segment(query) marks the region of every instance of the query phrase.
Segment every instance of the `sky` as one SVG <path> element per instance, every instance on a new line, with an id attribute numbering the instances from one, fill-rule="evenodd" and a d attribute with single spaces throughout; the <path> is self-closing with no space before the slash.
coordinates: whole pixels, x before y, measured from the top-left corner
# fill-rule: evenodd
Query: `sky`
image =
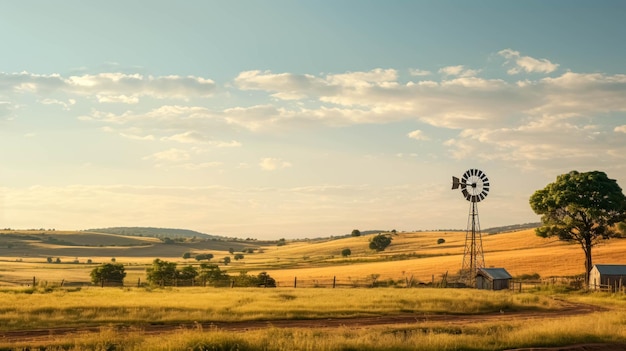
<path id="1" fill-rule="evenodd" d="M 450 180 L 475 167 L 490 177 L 490 193 L 478 206 L 481 228 L 540 221 L 527 202 L 532 194 L 568 171 L 602 171 L 626 188 L 626 1 L 374 1 L 366 0 L 320 1 L 43 1 L 0 2 L 0 164 L 0 228 L 48 228 L 71 230 L 120 226 L 146 226 L 190 229 L 210 234 L 263 239 L 324 237 L 349 233 L 353 230 L 409 230 L 466 229 L 470 204 Z"/>

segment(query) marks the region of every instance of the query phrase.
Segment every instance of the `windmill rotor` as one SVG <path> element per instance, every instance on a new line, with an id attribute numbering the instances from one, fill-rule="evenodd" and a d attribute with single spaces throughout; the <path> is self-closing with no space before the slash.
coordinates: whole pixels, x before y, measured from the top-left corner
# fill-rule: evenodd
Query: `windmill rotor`
<path id="1" fill-rule="evenodd" d="M 479 202 L 485 199 L 488 194 L 490 187 L 489 180 L 485 173 L 477 169 L 470 169 L 463 174 L 461 178 L 452 177 L 452 189 L 454 190 L 460 188 L 462 194 L 466 200 L 475 203 Z"/>

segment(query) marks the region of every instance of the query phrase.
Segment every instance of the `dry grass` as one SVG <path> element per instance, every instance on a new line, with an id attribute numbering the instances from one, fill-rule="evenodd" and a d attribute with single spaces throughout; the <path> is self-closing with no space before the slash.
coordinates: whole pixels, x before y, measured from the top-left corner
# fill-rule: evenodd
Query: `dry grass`
<path id="1" fill-rule="evenodd" d="M 232 260 L 231 265 L 221 267 L 233 275 L 244 269 L 252 274 L 267 270 L 282 286 L 292 286 L 295 276 L 300 280 L 331 280 L 335 277 L 340 280 L 363 280 L 374 274 L 379 276 L 379 280 L 402 280 L 411 278 L 423 282 L 439 281 L 444 273 L 456 274 L 461 267 L 466 232 L 429 232 L 399 233 L 393 236 L 393 242 L 384 252 L 376 253 L 368 248 L 370 236 L 352 237 L 336 239 L 290 242 L 284 246 L 250 242 L 208 242 L 167 245 L 157 242 L 152 238 L 129 238 L 143 241 L 146 245 L 130 247 L 108 246 L 99 247 L 54 245 L 49 243 L 23 241 L 10 248 L 3 245 L 0 231 L 0 259 L 4 260 L 0 269 L 0 285 L 28 284 L 34 275 L 39 280 L 89 283 L 89 271 L 94 267 L 84 263 L 90 258 L 95 264 L 109 262 L 113 257 L 128 268 L 127 284 L 134 285 L 138 280 L 145 281 L 145 268 L 155 257 L 183 264 L 198 264 L 194 259 L 182 260 L 183 253 L 212 253 L 215 257 L 212 262 L 217 263 L 225 256 L 229 256 L 228 247 L 253 247 L 257 249 L 254 254 L 245 253 L 245 259 L 238 261 Z M 504 267 L 514 276 L 537 273 L 543 277 L 580 275 L 584 270 L 584 257 L 579 245 L 537 237 L 531 229 L 522 231 L 482 236 L 486 266 Z M 594 248 L 594 263 L 623 263 L 623 254 L 626 250 L 626 239 L 612 239 Z M 104 234 L 99 234 L 63 232 L 54 232 L 59 238 L 74 242 L 94 243 Z M 60 257 L 64 265 L 45 264 L 46 257 Z M 353 254 L 347 258 L 341 257 L 341 251 L 349 247 Z M 64 264 L 78 259 L 80 265 Z M 436 244 L 439 238 L 446 239 L 444 244 Z M 31 231 L 22 235 L 33 235 Z M 107 240 L 116 237 L 108 235 Z"/>
<path id="2" fill-rule="evenodd" d="M 324 328 L 320 329 L 272 328 L 235 333 L 216 329 L 204 329 L 198 324 L 194 327 L 182 328 L 173 333 L 158 335 L 143 334 L 140 325 L 130 326 L 131 332 L 118 332 L 113 328 L 103 327 L 99 333 L 70 335 L 36 342 L 37 347 L 45 346 L 47 350 L 108 350 L 112 349 L 168 351 L 187 350 L 328 350 L 497 350 L 527 347 L 546 347 L 597 342 L 622 343 L 626 341 L 626 317 L 621 300 L 609 295 L 598 294 L 590 298 L 614 310 L 579 316 L 526 320 L 518 320 L 466 323 L 417 321 L 410 324 L 385 326 Z M 84 313 L 83 318 L 93 318 L 97 315 L 91 308 L 100 307 L 99 314 L 129 314 L 128 322 L 138 315 L 132 310 L 138 306 L 150 306 L 150 313 L 158 313 L 149 321 L 158 321 L 169 313 L 190 319 L 209 315 L 205 309 L 208 305 L 223 309 L 243 305 L 231 313 L 241 316 L 257 315 L 260 309 L 281 318 L 286 310 L 326 310 L 327 316 L 344 317 L 346 309 L 366 310 L 370 313 L 393 313 L 400 307 L 395 301 L 402 300 L 420 308 L 414 312 L 444 309 L 451 303 L 452 310 L 461 306 L 461 311 L 480 310 L 495 300 L 528 308 L 550 302 L 550 297 L 526 294 L 516 295 L 471 290 L 397 289 L 340 290 L 320 289 L 294 290 L 236 290 L 234 294 L 209 294 L 204 301 L 199 289 L 194 297 L 188 290 L 177 290 L 153 292 L 127 291 L 116 289 L 106 302 L 104 296 L 92 291 L 74 293 L 70 296 L 33 295 L 33 299 L 21 304 L 22 309 L 32 302 L 37 306 L 27 312 L 41 318 L 54 316 L 55 311 L 61 314 L 71 312 L 78 316 Z M 0 348 L 17 349 L 36 346 L 30 341 L 19 344 L 0 341 Z M 107 309 L 104 304 L 111 302 L 113 308 L 126 308 L 127 312 Z M 124 299 L 125 294 L 135 295 L 142 298 Z M 587 295 L 574 295 L 573 299 L 588 299 Z M 283 299 L 280 294 L 288 294 L 296 298 Z M 10 300 L 8 306 L 16 306 L 17 302 Z M 188 309 L 199 309 L 199 315 Z M 76 306 L 81 306 L 86 312 L 81 312 Z M 521 301 L 537 301 L 530 304 Z M 282 303 L 288 304 L 283 311 Z M 499 307 L 491 305 L 488 310 Z M 41 303 L 49 298 L 51 302 Z"/>

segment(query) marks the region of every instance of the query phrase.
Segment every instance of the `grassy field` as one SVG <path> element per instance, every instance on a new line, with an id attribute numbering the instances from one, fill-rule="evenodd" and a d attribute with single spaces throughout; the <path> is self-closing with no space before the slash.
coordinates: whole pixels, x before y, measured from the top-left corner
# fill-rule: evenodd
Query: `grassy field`
<path id="1" fill-rule="evenodd" d="M 0 298 L 4 303 L 0 313 L 0 331 L 79 326 L 100 326 L 95 333 L 79 332 L 67 335 L 17 342 L 0 340 L 0 349 L 44 348 L 48 350 L 342 350 L 494 350 L 534 346 L 551 346 L 595 342 L 626 342 L 626 299 L 623 295 L 593 294 L 559 294 L 543 291 L 524 293 L 478 291 L 471 289 L 221 289 L 192 288 L 150 289 L 111 288 L 55 289 L 51 291 L 17 289 L 13 288 L 0 291 Z M 325 318 L 341 319 L 362 316 L 382 316 L 409 313 L 416 316 L 412 323 L 363 327 L 348 324 L 334 328 L 271 328 L 271 320 Z M 270 328 L 254 329 L 236 333 L 206 326 L 207 321 L 259 320 L 269 321 Z M 561 316 L 557 313 L 572 302 L 602 305 L 607 311 L 578 316 L 574 315 Z M 143 332 L 147 322 L 182 326 L 157 334 Z M 477 319 L 472 322 L 463 322 L 463 316 L 493 315 L 511 314 L 511 318 Z M 525 312 L 546 312 L 546 318 L 526 317 Z M 453 315 L 441 321 L 427 316 Z M 125 325 L 121 332 L 115 325 Z"/>
<path id="2" fill-rule="evenodd" d="M 218 241 L 214 240 L 165 244 L 154 238 L 130 237 L 84 232 L 28 232 L 0 231 L 0 286 L 30 284 L 34 276 L 38 281 L 74 283 L 88 283 L 90 270 L 98 264 L 115 261 L 126 265 L 128 286 L 145 280 L 145 268 L 155 257 L 181 264 L 199 264 L 193 259 L 182 259 L 183 253 L 189 252 L 194 256 L 201 253 L 210 253 L 214 255 L 212 262 L 220 264 L 222 269 L 234 274 L 243 270 L 253 273 L 267 271 L 282 286 L 292 286 L 295 278 L 301 281 L 323 281 L 326 285 L 334 278 L 343 281 L 364 281 L 375 275 L 381 280 L 391 279 L 398 281 L 410 279 L 426 283 L 440 280 L 443 273 L 456 274 L 461 267 L 465 237 L 465 232 L 422 232 L 394 234 L 392 243 L 384 252 L 376 253 L 368 248 L 370 236 L 288 242 L 282 247 L 274 243 L 247 241 Z M 584 270 L 584 257 L 579 245 L 537 237 L 532 230 L 482 236 L 486 266 L 505 267 L 514 276 L 537 274 L 544 278 L 580 275 Z M 594 248 L 594 263 L 624 263 L 623 254 L 626 250 L 626 239 L 610 239 Z M 245 253 L 243 260 L 234 260 L 227 266 L 220 263 L 223 257 L 234 257 L 228 252 L 231 248 L 237 252 L 246 249 L 255 249 L 254 254 Z M 341 257 L 341 251 L 348 247 L 352 253 L 350 257 Z M 47 263 L 48 258 L 59 258 L 62 263 Z M 444 244 L 436 244 L 439 238 L 446 240 Z"/>
<path id="3" fill-rule="evenodd" d="M 339 281 L 366 281 L 374 276 L 380 280 L 436 282 L 447 272 L 452 275 L 460 269 L 465 239 L 465 232 L 421 232 L 392 234 L 393 242 L 385 251 L 377 253 L 368 248 L 370 236 L 294 241 L 278 246 L 276 242 L 206 240 L 165 243 L 155 238 L 79 232 L 0 231 L 0 332 L 60 327 L 69 328 L 95 326 L 98 331 L 17 342 L 0 339 L 0 350 L 40 347 L 50 350 L 456 350 L 498 350 L 517 347 L 552 346 L 592 342 L 626 342 L 626 297 L 622 295 L 575 293 L 564 294 L 543 288 L 525 293 L 477 291 L 473 289 L 405 289 L 391 288 L 369 289 L 290 289 L 294 281 L 318 281 L 327 287 L 334 276 Z M 486 266 L 505 267 L 512 275 L 539 274 L 542 278 L 579 275 L 583 273 L 583 253 L 577 245 L 537 237 L 531 229 L 483 236 Z M 138 281 L 145 282 L 145 269 L 155 257 L 181 264 L 198 264 L 197 260 L 181 258 L 186 251 L 192 254 L 213 253 L 213 261 L 229 273 L 266 271 L 279 282 L 279 289 L 235 288 L 168 288 L 134 287 Z M 237 333 L 203 327 L 207 321 L 227 321 L 337 319 L 414 313 L 416 322 L 387 326 L 318 328 L 310 329 L 291 327 L 255 329 Z M 79 284 L 89 284 L 89 273 L 95 266 L 112 261 L 126 265 L 126 288 L 101 288 Z M 623 263 L 626 239 L 613 239 L 597 246 L 594 251 L 594 263 Z M 443 321 L 430 321 L 424 316 L 441 315 L 466 316 L 499 315 L 516 317 L 454 323 L 455 317 Z M 606 311 L 577 316 L 557 314 L 572 304 L 602 305 Z M 145 332 L 146 323 L 181 324 L 181 329 L 161 335 Z M 245 258 L 226 265 L 220 262 L 223 257 L 233 257 L 228 250 L 254 249 L 254 253 L 244 253 Z M 528 324 L 527 313 L 547 313 Z M 350 247 L 351 257 L 341 257 L 341 251 Z"/>

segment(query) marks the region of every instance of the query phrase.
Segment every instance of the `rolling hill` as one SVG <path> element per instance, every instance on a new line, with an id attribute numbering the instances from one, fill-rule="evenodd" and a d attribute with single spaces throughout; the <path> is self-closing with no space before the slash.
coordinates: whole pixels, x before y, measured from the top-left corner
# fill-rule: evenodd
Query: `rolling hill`
<path id="1" fill-rule="evenodd" d="M 300 280 L 362 279 L 375 275 L 383 279 L 399 280 L 412 278 L 423 283 L 438 280 L 444 274 L 456 275 L 461 266 L 465 241 L 465 231 L 412 232 L 389 234 L 394 239 L 386 251 L 376 252 L 368 248 L 371 236 L 348 237 L 278 242 L 207 238 L 202 240 L 190 238 L 166 243 L 156 238 L 92 232 L 32 231 L 0 231 L 0 283 L 28 282 L 34 275 L 68 281 L 89 282 L 89 272 L 94 266 L 114 260 L 127 266 L 130 280 L 145 279 L 145 268 L 156 258 L 175 262 L 181 265 L 199 264 L 193 257 L 198 254 L 209 253 L 214 255 L 212 262 L 231 273 L 246 271 L 252 273 L 266 271 L 279 282 L 293 281 L 296 277 Z M 504 267 L 515 277 L 537 274 L 544 278 L 580 275 L 584 270 L 584 255 L 578 244 L 566 243 L 554 238 L 546 239 L 536 236 L 533 229 L 520 229 L 496 234 L 483 234 L 483 242 L 485 262 L 488 267 Z M 622 253 L 626 251 L 626 239 L 610 239 L 596 246 L 593 253 L 594 263 L 625 263 Z M 222 259 L 227 256 L 233 258 L 235 253 L 243 253 L 244 258 L 224 266 Z M 61 264 L 47 264 L 48 257 L 59 258 Z M 340 251 L 349 247 L 351 255 L 343 258 Z M 184 253 L 191 253 L 191 259 L 182 259 Z"/>

